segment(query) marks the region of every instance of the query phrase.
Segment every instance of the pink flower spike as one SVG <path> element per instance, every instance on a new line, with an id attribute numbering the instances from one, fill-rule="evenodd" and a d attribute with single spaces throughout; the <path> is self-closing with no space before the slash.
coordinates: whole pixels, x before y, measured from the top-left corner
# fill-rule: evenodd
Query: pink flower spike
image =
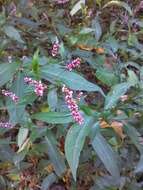
<path id="1" fill-rule="evenodd" d="M 2 89 L 4 90 L 2 90 L 2 95 L 7 96 L 5 97 L 10 97 L 11 98 L 13 102 L 17 103 L 19 101 L 19 97 L 14 94 L 14 93 L 7 90 Z"/>
<path id="2" fill-rule="evenodd" d="M 77 58 L 73 60 L 65 67 L 70 71 L 71 71 L 75 68 L 79 66 L 81 63 L 81 59 L 79 58 Z"/>
<path id="3" fill-rule="evenodd" d="M 13 125 L 11 123 L 7 122 L 0 122 L 0 128 L 13 128 Z"/>
<path id="4" fill-rule="evenodd" d="M 31 79 L 33 78 L 25 77 L 24 80 L 24 82 L 28 84 L 29 85 L 33 85 L 35 81 L 36 80 Z"/>
<path id="5" fill-rule="evenodd" d="M 59 48 L 60 47 L 58 42 L 54 42 L 52 46 L 51 55 L 54 57 L 58 54 Z"/>
<path id="6" fill-rule="evenodd" d="M 41 96 L 42 98 L 45 87 L 46 88 L 41 82 L 40 80 L 36 85 L 35 83 L 35 88 L 34 92 L 35 92 L 37 96 Z"/>
<path id="7" fill-rule="evenodd" d="M 63 84 L 62 91 L 65 95 L 65 102 L 66 102 L 68 107 L 71 112 L 73 118 L 79 125 L 83 124 L 84 120 L 81 114 L 80 114 L 78 106 L 75 99 L 73 97 L 73 91 L 64 86 Z"/>
<path id="8" fill-rule="evenodd" d="M 24 79 L 25 83 L 27 83 L 29 85 L 35 86 L 33 87 L 35 88 L 34 91 L 37 96 L 41 96 L 42 98 L 45 89 L 47 88 L 46 85 L 42 84 L 42 82 L 40 81 L 33 80 L 32 78 L 26 77 Z"/>

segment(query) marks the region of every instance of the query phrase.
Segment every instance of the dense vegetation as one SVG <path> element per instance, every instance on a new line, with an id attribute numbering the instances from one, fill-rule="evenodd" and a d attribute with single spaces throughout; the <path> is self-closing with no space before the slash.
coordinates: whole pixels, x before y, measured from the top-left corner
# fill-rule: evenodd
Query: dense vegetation
<path id="1" fill-rule="evenodd" d="M 143 190 L 143 184 L 143 101 L 143 0 L 87 0 L 22 0 L 4 1 L 0 0 L 0 7 L 0 190 L 77 190 Z"/>

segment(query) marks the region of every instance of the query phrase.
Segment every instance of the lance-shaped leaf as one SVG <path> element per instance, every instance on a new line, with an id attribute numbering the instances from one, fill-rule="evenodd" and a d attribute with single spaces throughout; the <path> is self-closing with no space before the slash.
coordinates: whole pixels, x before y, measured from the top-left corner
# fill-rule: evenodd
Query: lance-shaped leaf
<path id="1" fill-rule="evenodd" d="M 20 33 L 17 29 L 12 26 L 4 26 L 4 31 L 5 33 L 8 37 L 21 43 L 25 43 L 24 42 L 21 37 Z"/>
<path id="2" fill-rule="evenodd" d="M 57 82 L 55 81 L 59 81 L 63 83 L 69 87 L 70 88 L 74 90 L 92 91 L 100 92 L 103 96 L 105 94 L 99 86 L 88 81 L 84 78 L 78 74 L 73 72 L 67 71 L 67 70 L 62 68 L 58 65 L 54 64 L 55 65 L 50 65 L 42 67 L 41 70 L 42 77 L 47 80 L 52 81 L 50 80 Z"/>
<path id="3" fill-rule="evenodd" d="M 71 16 L 75 15 L 82 7 L 82 3 L 84 5 L 85 4 L 85 0 L 81 0 L 77 2 L 74 6 L 70 12 Z"/>
<path id="4" fill-rule="evenodd" d="M 143 154 L 142 154 L 139 161 L 135 170 L 135 173 L 142 173 L 143 171 Z"/>
<path id="5" fill-rule="evenodd" d="M 142 155 L 143 153 L 143 147 L 141 143 L 140 144 L 140 139 L 141 135 L 137 130 L 136 128 L 126 123 L 125 122 L 124 129 L 125 133 L 126 133 L 131 140 L 131 141 L 136 147 L 140 152 Z"/>
<path id="6" fill-rule="evenodd" d="M 120 171 L 118 165 L 117 154 L 116 154 L 108 143 L 100 133 L 98 132 L 94 138 L 92 142 L 92 144 L 93 148 L 100 159 L 104 165 L 106 169 L 110 172 L 111 175 L 117 179 L 118 179 L 120 175 Z"/>
<path id="7" fill-rule="evenodd" d="M 34 53 L 32 61 L 32 69 L 34 74 L 38 77 L 39 77 L 39 50 L 38 50 Z"/>
<path id="8" fill-rule="evenodd" d="M 41 113 L 37 113 L 32 115 L 32 119 L 36 119 L 42 121 L 53 124 L 61 124 L 68 123 L 73 121 L 70 113 L 62 112 L 64 113 L 60 112 L 39 112 Z"/>
<path id="9" fill-rule="evenodd" d="M 57 175 L 60 176 L 65 172 L 66 168 L 65 162 L 63 157 L 62 156 L 62 155 L 57 148 L 56 144 L 57 144 L 56 140 L 51 132 L 49 131 L 46 137 L 45 138 L 47 146 L 47 150 L 48 154 L 49 157 L 51 162 L 53 163 L 54 169 Z"/>
<path id="10" fill-rule="evenodd" d="M 44 178 L 42 183 L 41 186 L 42 190 L 46 190 L 50 188 L 50 187 L 56 180 L 56 175 L 53 173 L 50 174 L 46 177 Z"/>
<path id="11" fill-rule="evenodd" d="M 6 83 L 11 79 L 12 79 L 13 76 L 16 70 L 19 66 L 19 64 L 15 63 L 6 64 L 4 63 L 5 64 L 0 64 L 0 86 L 4 85 Z"/>
<path id="12" fill-rule="evenodd" d="M 26 116 L 27 118 L 25 110 L 25 104 L 21 105 L 19 103 L 23 97 L 24 95 L 24 77 L 23 73 L 19 72 L 16 79 L 15 80 L 10 89 L 12 92 L 16 94 L 19 98 L 19 102 L 16 104 L 12 102 L 10 98 L 7 98 L 6 104 L 8 109 L 8 111 L 10 118 L 10 122 L 14 124 L 20 123 L 24 123 L 25 121 Z"/>
<path id="13" fill-rule="evenodd" d="M 133 13 L 129 5 L 125 2 L 120 1 L 116 0 L 111 0 L 113 1 L 110 1 L 106 4 L 105 4 L 103 8 L 105 8 L 109 6 L 110 6 L 114 5 L 112 6 L 116 5 L 122 7 L 126 9 L 130 15 L 131 17 L 133 14 Z"/>
<path id="14" fill-rule="evenodd" d="M 115 106 L 116 106 L 116 104 L 122 95 L 124 95 L 131 86 L 131 84 L 124 82 L 126 83 L 121 83 L 114 86 L 113 87 L 106 97 L 105 100 L 105 105 L 104 109 L 110 109 Z"/>
<path id="15" fill-rule="evenodd" d="M 28 136 L 29 131 L 28 128 L 20 128 L 18 134 L 17 139 L 17 143 L 19 147 L 20 148 L 23 144 Z"/>
<path id="16" fill-rule="evenodd" d="M 93 120 L 88 118 L 83 125 L 84 126 L 73 125 L 69 130 L 66 137 L 65 144 L 65 152 L 66 158 L 68 162 L 72 172 L 74 178 L 76 181 L 76 174 L 79 162 L 79 160 L 80 154 L 84 144 L 86 136 L 88 136 L 88 135 L 90 131 L 92 123 L 93 125 Z"/>

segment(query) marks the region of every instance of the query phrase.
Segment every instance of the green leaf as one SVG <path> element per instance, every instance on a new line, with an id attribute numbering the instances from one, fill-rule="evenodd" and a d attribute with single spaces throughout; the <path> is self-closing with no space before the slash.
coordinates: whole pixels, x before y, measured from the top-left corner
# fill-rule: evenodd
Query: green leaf
<path id="1" fill-rule="evenodd" d="M 142 83 L 143 80 L 143 66 L 142 66 L 138 69 L 140 69 L 140 79 Z"/>
<path id="2" fill-rule="evenodd" d="M 73 121 L 70 113 L 62 112 L 64 113 L 56 112 L 40 112 L 32 115 L 32 119 L 36 119 L 42 121 L 53 124 L 60 124 L 69 123 Z"/>
<path id="3" fill-rule="evenodd" d="M 20 128 L 18 133 L 17 142 L 18 145 L 20 149 L 21 145 L 22 146 L 26 139 L 28 135 L 29 131 L 27 128 Z"/>
<path id="4" fill-rule="evenodd" d="M 105 68 L 100 68 L 102 69 L 97 69 L 96 73 L 96 77 L 105 84 L 109 86 L 110 86 L 114 85 L 118 83 L 118 77 L 111 71 Z"/>
<path id="5" fill-rule="evenodd" d="M 33 125 L 32 128 L 30 135 L 30 141 L 33 142 L 38 138 L 40 138 L 44 136 L 47 130 L 46 128 L 37 128 L 37 127 Z"/>
<path id="6" fill-rule="evenodd" d="M 57 91 L 54 87 L 53 89 L 51 89 L 48 93 L 48 98 L 47 96 L 48 104 L 49 106 L 51 111 L 54 111 L 56 108 L 58 102 Z"/>
<path id="7" fill-rule="evenodd" d="M 139 83 L 138 77 L 137 76 L 134 71 L 130 70 L 128 70 L 128 77 L 127 81 L 133 86 L 134 86 Z"/>
<path id="8" fill-rule="evenodd" d="M 5 33 L 8 37 L 21 43 L 25 43 L 24 42 L 21 37 L 19 31 L 12 26 L 4 26 L 4 31 Z"/>
<path id="9" fill-rule="evenodd" d="M 20 162 L 23 161 L 28 151 L 29 150 L 25 149 L 24 150 L 14 155 L 13 160 L 14 164 L 18 167 L 20 167 Z"/>
<path id="10" fill-rule="evenodd" d="M 114 5 L 112 6 L 116 5 L 122 7 L 126 9 L 130 15 L 131 17 L 133 14 L 133 13 L 129 5 L 125 2 L 115 0 L 111 0 L 113 1 L 110 1 L 106 4 L 104 5 L 103 9 L 109 6 L 110 6 Z"/>
<path id="11" fill-rule="evenodd" d="M 95 31 L 96 30 L 91 28 L 85 27 L 80 31 L 79 35 L 80 34 L 88 34 Z"/>
<path id="12" fill-rule="evenodd" d="M 137 174 L 138 173 L 142 173 L 143 171 L 143 154 L 142 154 L 138 163 L 134 172 Z"/>
<path id="13" fill-rule="evenodd" d="M 10 118 L 10 122 L 14 124 L 20 123 L 24 123 L 22 122 L 25 121 L 26 115 L 25 108 L 25 104 L 20 105 L 20 103 L 19 103 L 22 98 L 23 98 L 24 94 L 24 77 L 23 73 L 19 72 L 12 85 L 10 89 L 13 92 L 19 97 L 19 101 L 17 104 L 13 103 L 10 98 L 7 98 L 6 104 L 8 109 L 8 111 Z"/>
<path id="14" fill-rule="evenodd" d="M 133 46 L 133 47 L 138 45 L 139 41 L 138 43 L 138 39 L 136 35 L 135 34 L 131 34 L 131 32 L 128 37 L 128 44 L 129 46 Z"/>
<path id="15" fill-rule="evenodd" d="M 142 173 L 143 171 L 143 154 L 142 154 L 138 163 L 134 172 L 137 173 Z"/>
<path id="16" fill-rule="evenodd" d="M 83 147 L 85 141 L 86 135 L 87 137 L 90 131 L 90 128 L 93 123 L 93 120 L 88 118 L 83 125 L 84 126 L 73 125 L 69 130 L 66 137 L 65 144 L 65 152 L 66 158 L 68 162 L 72 172 L 74 178 L 76 181 L 76 175 L 77 169 L 79 162 L 80 153 Z"/>
<path id="17" fill-rule="evenodd" d="M 59 53 L 61 55 L 62 59 L 66 58 L 67 54 L 65 47 L 63 41 L 61 44 L 60 42 Z"/>
<path id="18" fill-rule="evenodd" d="M 38 78 L 39 76 L 39 50 L 38 50 L 34 53 L 32 61 L 32 69 L 34 73 Z"/>
<path id="19" fill-rule="evenodd" d="M 141 135 L 136 129 L 136 128 L 128 124 L 125 124 L 124 126 L 124 130 L 131 140 L 131 141 L 136 147 L 140 152 L 142 155 L 143 153 L 143 147 L 141 143 L 140 145 L 139 137 L 141 137 Z"/>
<path id="20" fill-rule="evenodd" d="M 45 136 L 47 147 L 48 147 L 47 152 L 48 150 L 48 155 L 50 159 L 51 162 L 53 163 L 55 171 L 58 176 L 60 176 L 65 172 L 66 168 L 65 162 L 62 156 L 58 150 L 56 144 L 57 143 L 54 137 L 50 131 L 48 131 L 48 133 L 46 137 Z"/>
<path id="21" fill-rule="evenodd" d="M 41 69 L 42 77 L 47 80 L 51 81 L 51 79 L 55 81 L 60 81 L 62 82 L 70 88 L 74 90 L 94 91 L 100 92 L 103 96 L 104 94 L 104 93 L 100 87 L 95 84 L 92 83 L 88 81 L 78 74 L 73 72 L 68 71 L 62 68 L 58 65 L 54 64 L 55 65 L 50 65 L 46 66 Z"/>
<path id="22" fill-rule="evenodd" d="M 118 190 L 116 189 L 120 186 L 119 185 L 121 182 L 120 177 L 119 179 L 115 179 L 115 177 L 113 176 L 109 175 L 105 174 L 107 175 L 104 175 L 100 177 L 98 176 L 95 182 L 95 185 L 89 190 Z M 112 187 L 116 187 L 117 188 L 112 188 Z"/>
<path id="23" fill-rule="evenodd" d="M 51 185 L 55 182 L 57 178 L 55 174 L 53 173 L 51 173 L 51 174 L 44 178 L 43 183 L 42 181 L 41 188 L 42 190 L 46 190 L 50 188 Z"/>
<path id="24" fill-rule="evenodd" d="M 100 133 L 97 133 L 92 142 L 92 145 L 96 153 L 99 157 L 100 159 L 103 163 L 106 168 L 110 173 L 110 174 L 116 178 L 116 179 L 120 177 L 120 171 L 118 165 L 117 156 L 115 152 L 113 151 L 111 147 L 108 143 Z"/>
<path id="25" fill-rule="evenodd" d="M 112 36 L 109 36 L 106 41 L 105 44 L 105 49 L 110 52 L 111 50 L 112 54 L 117 52 L 119 48 L 119 44 L 117 40 Z"/>
<path id="26" fill-rule="evenodd" d="M 11 147 L 8 145 L 1 145 L 0 148 L 1 161 L 5 162 L 6 161 L 12 162 L 10 161 L 12 161 L 15 154 Z"/>
<path id="27" fill-rule="evenodd" d="M 5 64 L 0 64 L 0 86 L 2 86 L 7 83 L 10 79 L 12 79 L 13 76 L 16 71 L 16 70 L 19 66 L 19 64 L 17 63 L 13 63 L 7 64 L 3 63 Z"/>
<path id="28" fill-rule="evenodd" d="M 99 17 L 97 15 L 96 17 L 93 21 L 92 23 L 92 27 L 95 29 L 94 32 L 96 40 L 99 41 L 101 37 L 102 33 L 102 29 L 99 21 Z"/>
<path id="29" fill-rule="evenodd" d="M 114 86 L 108 94 L 105 99 L 105 104 L 104 109 L 110 109 L 114 107 L 122 95 L 124 95 L 131 86 L 129 83 L 123 82 L 125 83 L 121 83 Z"/>
<path id="30" fill-rule="evenodd" d="M 76 14 L 82 7 L 82 3 L 84 5 L 85 4 L 85 0 L 81 0 L 77 2 L 74 6 L 70 12 L 71 17 L 72 16 Z"/>

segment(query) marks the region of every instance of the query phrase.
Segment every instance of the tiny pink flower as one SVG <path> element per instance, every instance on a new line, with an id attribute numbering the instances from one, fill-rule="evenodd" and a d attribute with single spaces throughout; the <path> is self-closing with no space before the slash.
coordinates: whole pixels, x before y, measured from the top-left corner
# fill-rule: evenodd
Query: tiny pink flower
<path id="1" fill-rule="evenodd" d="M 33 85 L 34 81 L 32 78 L 26 77 L 24 78 L 24 82 L 30 85 Z"/>
<path id="2" fill-rule="evenodd" d="M 54 42 L 52 46 L 51 55 L 54 57 L 58 54 L 59 48 L 60 47 L 58 42 Z"/>
<path id="3" fill-rule="evenodd" d="M 83 96 L 83 92 L 79 92 L 77 95 L 77 99 L 79 102 L 82 96 Z"/>
<path id="4" fill-rule="evenodd" d="M 21 59 L 23 61 L 28 57 L 24 55 L 23 55 Z"/>
<path id="5" fill-rule="evenodd" d="M 137 5 L 134 11 L 135 14 L 141 10 L 143 9 L 143 1 L 142 1 L 138 4 L 140 5 Z"/>
<path id="6" fill-rule="evenodd" d="M 11 63 L 12 63 L 12 56 L 9 55 L 8 58 L 8 62 Z"/>
<path id="7" fill-rule="evenodd" d="M 73 97 L 73 91 L 69 89 L 63 85 L 62 91 L 65 95 L 65 102 L 66 102 L 68 107 L 71 112 L 73 118 L 79 125 L 83 124 L 84 120 L 81 114 L 80 114 L 78 106 L 76 101 Z"/>
<path id="8" fill-rule="evenodd" d="M 16 13 L 17 9 L 16 5 L 12 2 L 10 5 L 10 10 L 9 15 L 12 16 L 16 16 Z"/>
<path id="9" fill-rule="evenodd" d="M 45 87 L 41 82 L 40 80 L 39 82 L 37 82 L 36 86 L 35 84 L 35 88 L 34 92 L 35 92 L 37 96 L 43 96 L 43 94 Z"/>
<path id="10" fill-rule="evenodd" d="M 7 90 L 2 89 L 4 90 L 2 90 L 2 95 L 7 96 L 5 97 L 10 97 L 11 98 L 13 102 L 17 103 L 19 101 L 19 97 L 14 94 L 14 93 Z"/>
<path id="11" fill-rule="evenodd" d="M 13 125 L 11 123 L 7 122 L 0 122 L 0 128 L 13 128 Z"/>
<path id="12" fill-rule="evenodd" d="M 128 100 L 128 95 L 122 95 L 120 98 L 122 102 L 126 102 L 124 101 Z"/>
<path id="13" fill-rule="evenodd" d="M 81 59 L 79 58 L 77 58 L 73 60 L 65 67 L 70 71 L 71 71 L 75 68 L 79 66 L 81 63 Z"/>
<path id="14" fill-rule="evenodd" d="M 58 4 L 64 4 L 70 1 L 68 0 L 56 0 L 55 2 Z"/>
<path id="15" fill-rule="evenodd" d="M 40 82 L 42 81 L 38 81 L 31 79 L 33 78 L 25 77 L 24 80 L 28 85 L 30 85 L 34 86 L 35 90 L 34 88 L 34 91 L 37 96 L 41 96 L 42 98 L 45 88 L 47 87 L 45 85 Z"/>
<path id="16" fill-rule="evenodd" d="M 88 17 L 92 17 L 93 15 L 93 9 L 90 9 L 87 14 Z"/>

